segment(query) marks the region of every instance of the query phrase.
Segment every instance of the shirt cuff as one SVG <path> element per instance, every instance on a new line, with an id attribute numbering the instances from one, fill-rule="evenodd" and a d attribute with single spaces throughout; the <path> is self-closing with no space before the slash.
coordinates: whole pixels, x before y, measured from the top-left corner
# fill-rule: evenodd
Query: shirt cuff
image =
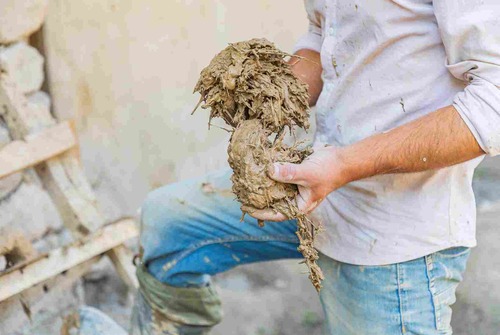
<path id="1" fill-rule="evenodd" d="M 453 104 L 483 150 L 490 156 L 495 156 L 500 154 L 500 89 L 491 83 L 476 76 L 466 88 L 455 96 Z"/>
<path id="2" fill-rule="evenodd" d="M 322 44 L 322 39 L 321 35 L 311 31 L 310 31 L 306 33 L 306 34 L 299 38 L 298 42 L 295 45 L 293 49 L 293 53 L 295 53 L 299 50 L 304 49 L 312 50 L 317 52 L 320 53 Z"/>

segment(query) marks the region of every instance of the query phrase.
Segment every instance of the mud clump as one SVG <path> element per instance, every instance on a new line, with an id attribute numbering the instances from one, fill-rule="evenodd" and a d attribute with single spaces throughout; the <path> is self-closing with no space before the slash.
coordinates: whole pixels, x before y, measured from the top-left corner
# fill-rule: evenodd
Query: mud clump
<path id="1" fill-rule="evenodd" d="M 199 80 L 195 88 L 195 92 L 199 92 L 204 103 L 202 108 L 210 108 L 210 118 L 221 117 L 229 125 L 236 127 L 243 121 L 253 119 L 259 119 L 265 128 L 275 132 L 286 126 L 290 127 L 296 125 L 305 129 L 309 127 L 309 113 L 307 85 L 298 80 L 284 60 L 287 54 L 279 50 L 270 42 L 265 39 L 252 39 L 252 40 L 231 44 L 214 57 L 208 67 L 202 70 Z"/>
<path id="2" fill-rule="evenodd" d="M 288 200 L 294 199 L 297 193 L 297 185 L 280 183 L 268 177 L 267 169 L 275 162 L 301 163 L 304 158 L 310 154 L 310 150 L 299 150 L 296 146 L 290 147 L 283 144 L 283 135 L 278 136 L 273 143 L 268 139 L 272 132 L 264 128 L 259 119 L 242 121 L 232 134 L 228 151 L 228 162 L 234 173 L 231 179 L 233 183 L 233 191 L 242 204 L 258 209 L 271 208 L 279 202 L 284 203 Z"/>
<path id="3" fill-rule="evenodd" d="M 296 127 L 309 129 L 309 113 L 307 85 L 299 80 L 293 73 L 285 58 L 289 55 L 277 49 L 272 43 L 265 39 L 253 39 L 231 44 L 214 57 L 208 66 L 202 72 L 194 91 L 201 94 L 200 104 L 205 108 L 210 108 L 210 118 L 219 117 L 232 127 L 232 133 L 228 149 L 228 162 L 233 171 L 231 179 L 233 184 L 232 190 L 241 204 L 242 214 L 249 213 L 256 209 L 272 209 L 283 214 L 288 218 L 297 220 L 297 233 L 300 243 L 298 249 L 304 256 L 304 261 L 309 269 L 309 276 L 315 288 L 320 291 L 323 275 L 317 263 L 318 253 L 314 247 L 314 238 L 320 228 L 298 210 L 296 199 L 298 190 L 296 185 L 276 182 L 267 175 L 274 162 L 300 163 L 312 153 L 311 148 L 300 148 L 300 142 L 289 146 L 284 143 L 284 136 L 287 129 L 293 135 Z"/>

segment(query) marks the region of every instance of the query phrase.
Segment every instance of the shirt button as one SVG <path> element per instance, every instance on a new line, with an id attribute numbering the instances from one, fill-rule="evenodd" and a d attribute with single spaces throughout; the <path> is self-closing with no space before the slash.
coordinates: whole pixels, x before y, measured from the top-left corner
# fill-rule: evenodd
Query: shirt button
<path id="1" fill-rule="evenodd" d="M 331 27 L 328 29 L 328 34 L 331 36 L 335 35 L 334 34 L 334 29 L 335 28 Z"/>

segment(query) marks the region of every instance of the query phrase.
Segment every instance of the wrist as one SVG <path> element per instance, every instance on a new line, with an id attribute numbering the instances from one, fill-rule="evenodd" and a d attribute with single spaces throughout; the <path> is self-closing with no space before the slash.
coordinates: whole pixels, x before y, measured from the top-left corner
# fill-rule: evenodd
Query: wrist
<path id="1" fill-rule="evenodd" d="M 380 164 L 385 163 L 375 157 L 379 157 L 376 146 L 371 145 L 367 141 L 369 140 L 364 140 L 338 149 L 339 173 L 342 177 L 343 182 L 346 184 L 358 180 L 364 179 L 375 175 L 382 174 L 386 171 L 390 171 L 390 168 Z"/>
<path id="2" fill-rule="evenodd" d="M 331 174 L 329 186 L 331 192 L 337 189 L 354 180 L 355 180 L 353 172 L 348 157 L 348 151 L 346 148 L 330 146 L 326 149 L 330 151 L 329 158 L 330 156 L 330 161 L 328 165 L 330 174 Z"/>
<path id="3" fill-rule="evenodd" d="M 353 170 L 348 147 L 341 147 L 337 149 L 337 158 L 336 156 L 337 165 L 336 169 L 338 170 L 339 179 L 340 187 L 352 181 L 356 180 L 355 174 Z"/>

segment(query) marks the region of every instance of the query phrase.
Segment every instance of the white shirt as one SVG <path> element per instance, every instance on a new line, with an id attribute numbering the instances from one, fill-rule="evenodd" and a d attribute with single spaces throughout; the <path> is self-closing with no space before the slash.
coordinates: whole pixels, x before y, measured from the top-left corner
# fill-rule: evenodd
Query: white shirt
<path id="1" fill-rule="evenodd" d="M 297 42 L 295 49 L 311 49 L 321 53 L 324 87 L 317 103 L 317 130 L 314 141 L 346 146 L 375 134 L 400 126 L 450 104 L 454 105 L 486 153 L 493 155 L 500 154 L 500 0 L 305 0 L 310 23 L 309 32 Z M 326 226 L 317 243 L 318 249 L 326 255 L 343 262 L 362 265 L 382 265 L 410 260 L 447 248 L 457 246 L 475 246 L 475 201 L 471 185 L 474 170 L 483 158 L 479 158 L 453 167 L 417 173 L 382 175 L 354 182 L 330 194 L 312 215 Z"/>

